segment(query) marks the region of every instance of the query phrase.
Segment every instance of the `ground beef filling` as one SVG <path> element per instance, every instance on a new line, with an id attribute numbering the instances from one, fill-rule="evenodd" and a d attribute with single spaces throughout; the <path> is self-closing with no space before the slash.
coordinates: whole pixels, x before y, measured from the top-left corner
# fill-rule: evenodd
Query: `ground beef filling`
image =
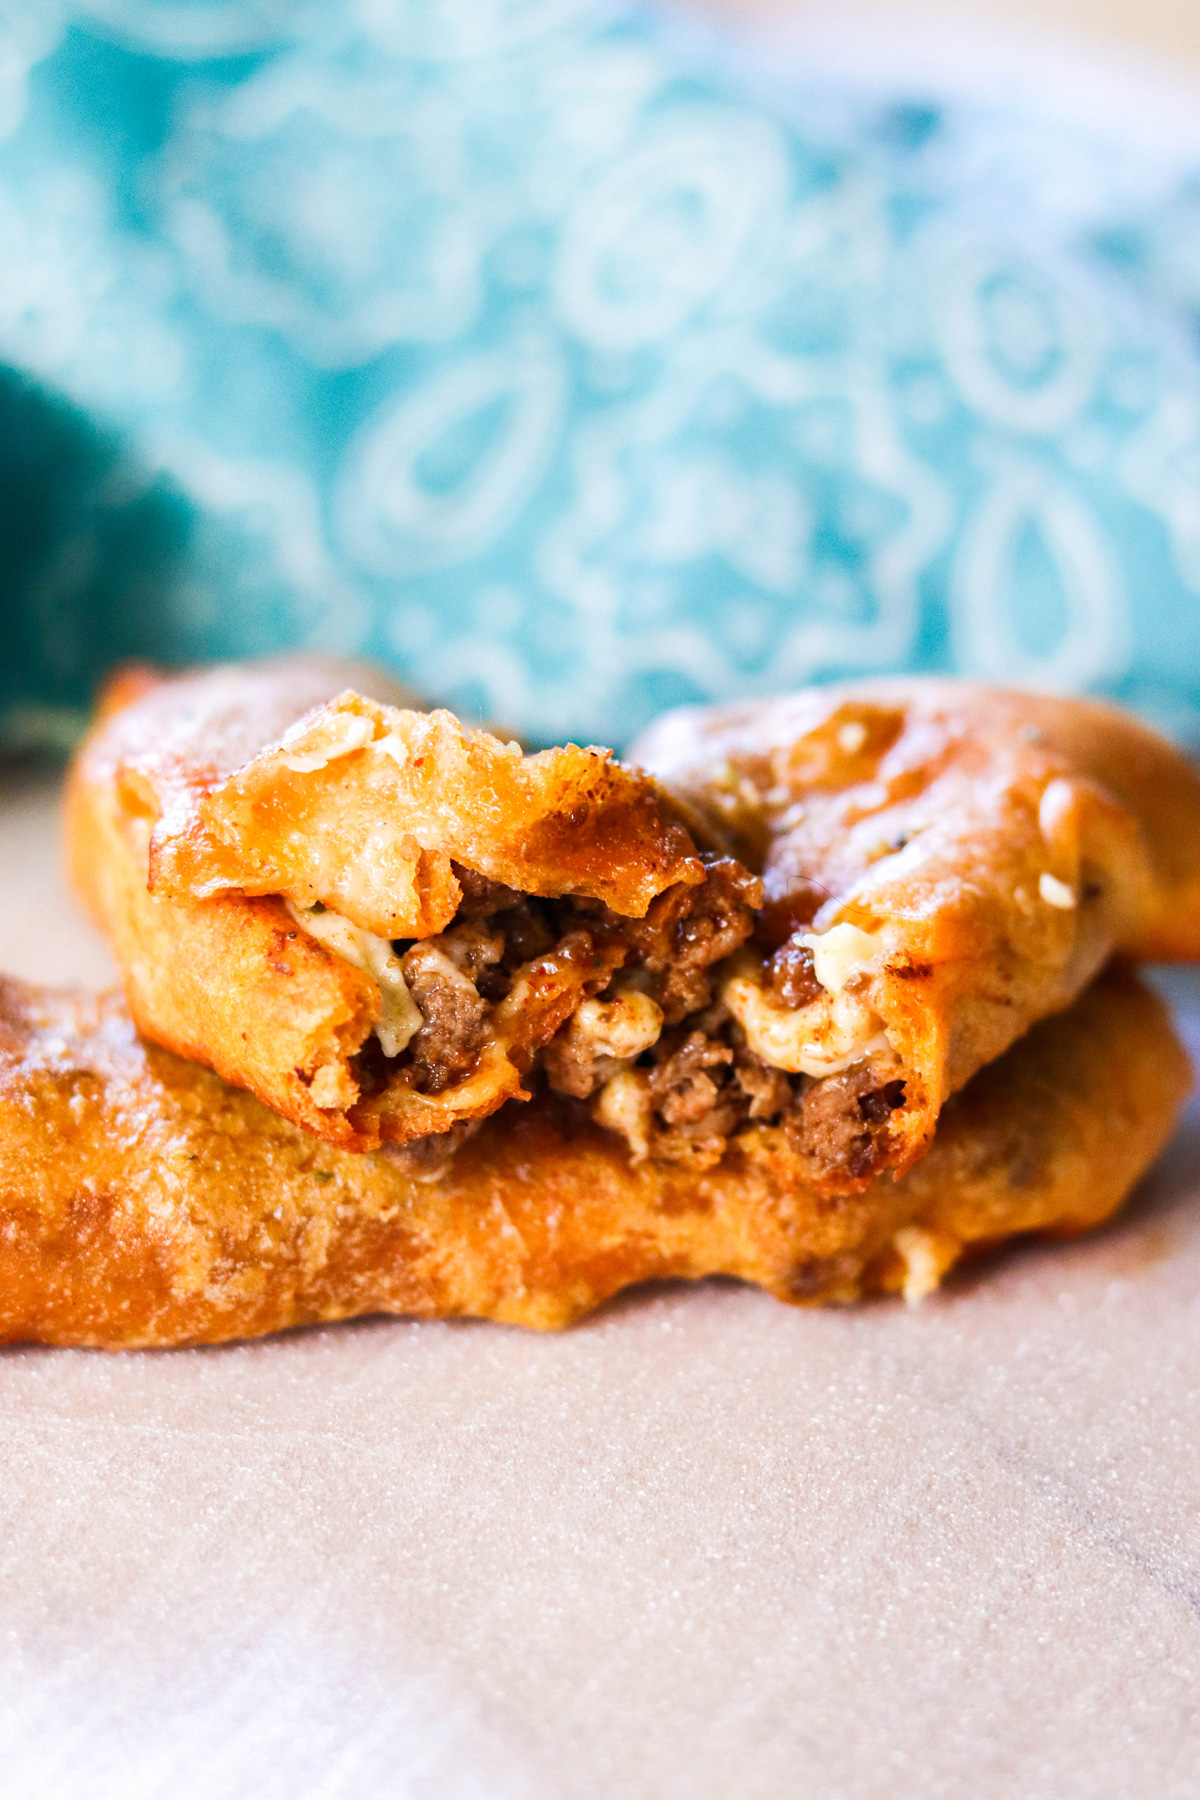
<path id="1" fill-rule="evenodd" d="M 748 940 L 759 885 L 732 859 L 710 859 L 703 886 L 670 888 L 653 902 L 644 919 L 627 920 L 595 900 L 531 898 L 458 868 L 464 896 L 453 926 L 436 937 L 394 946 L 422 1023 L 399 1059 L 387 1059 L 371 1039 L 355 1066 L 365 1093 L 381 1087 L 400 1062 L 417 1091 L 434 1095 L 468 1077 L 486 1044 L 494 1008 L 509 995 L 520 971 L 550 954 L 584 961 L 594 949 L 600 973 L 593 989 L 549 1042 L 510 1055 L 553 1091 L 589 1103 L 593 1118 L 627 1138 L 635 1158 L 656 1157 L 699 1171 L 718 1163 L 735 1134 L 755 1124 L 780 1125 L 817 1180 L 842 1172 L 857 1180 L 868 1176 L 882 1155 L 891 1114 L 904 1105 L 904 1083 L 866 1065 L 823 1079 L 787 1074 L 763 1062 L 747 1045 L 744 1032 L 723 1005 L 713 1003 L 712 970 Z M 766 971 L 773 994 L 788 1007 L 805 1006 L 822 992 L 798 930 L 770 958 Z M 404 1152 L 440 1169 L 459 1140 L 419 1140 Z"/>
<path id="2" fill-rule="evenodd" d="M 711 969 L 749 938 L 760 885 L 733 858 L 710 859 L 703 885 L 673 887 L 657 897 L 643 920 L 626 919 L 599 902 L 576 898 L 544 899 L 524 895 L 456 866 L 464 897 L 452 926 L 436 937 L 394 945 L 408 990 L 423 1020 L 398 1058 L 386 1058 L 373 1038 L 356 1059 L 356 1071 L 363 1093 L 377 1091 L 401 1065 L 416 1091 L 434 1096 L 469 1076 L 487 1042 L 495 1005 L 509 996 L 520 972 L 537 959 L 553 955 L 581 966 L 595 962 L 598 1012 L 608 1029 L 601 1049 L 594 1016 L 592 1033 L 569 1035 L 510 1054 L 526 1068 L 545 1058 L 551 1086 L 583 1098 L 623 1059 L 616 1051 L 634 1044 L 639 1054 L 661 1029 L 711 1000 Z M 591 1002 L 594 987 L 588 983 L 584 1008 Z"/>
<path id="3" fill-rule="evenodd" d="M 723 1006 L 715 1005 L 673 1030 L 666 1030 L 635 1067 L 607 1080 L 592 1099 L 593 1118 L 624 1135 L 639 1160 L 647 1155 L 701 1171 L 719 1163 L 732 1137 L 753 1124 L 780 1125 L 815 1181 L 845 1173 L 857 1180 L 870 1175 L 886 1149 L 886 1122 L 904 1103 L 904 1081 L 884 1078 L 868 1065 L 823 1079 L 785 1073 L 766 1064 L 747 1045 L 741 1028 Z"/>
<path id="4" fill-rule="evenodd" d="M 488 1003 L 445 939 L 451 935 L 446 933 L 442 943 L 433 940 L 413 945 L 401 960 L 408 989 L 424 1021 L 409 1045 L 415 1087 L 423 1093 L 437 1093 L 464 1077 L 475 1064 L 484 1042 Z M 504 946 L 501 934 L 488 934 L 488 950 L 494 950 L 493 961 L 498 960 Z M 479 933 L 479 927 L 459 927 L 462 932 Z"/>
<path id="5" fill-rule="evenodd" d="M 819 998 L 823 990 L 816 978 L 813 951 L 802 943 L 804 932 L 799 930 L 792 934 L 770 959 L 768 966 L 769 985 L 774 997 L 785 1006 L 798 1009 Z"/>

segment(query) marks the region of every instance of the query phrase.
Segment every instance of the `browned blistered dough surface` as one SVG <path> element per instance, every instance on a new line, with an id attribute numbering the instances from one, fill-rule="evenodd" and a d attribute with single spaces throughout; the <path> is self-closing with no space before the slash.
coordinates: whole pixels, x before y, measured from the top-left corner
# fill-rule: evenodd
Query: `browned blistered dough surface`
<path id="1" fill-rule="evenodd" d="M 594 1128 L 568 1103 L 534 1103 L 493 1118 L 437 1179 L 418 1181 L 384 1151 L 361 1157 L 322 1145 L 200 1067 L 139 1041 L 120 1002 L 3 983 L 0 996 L 0 1339 L 116 1347 L 215 1341 L 376 1311 L 432 1316 L 470 1314 L 539 1327 L 564 1326 L 626 1285 L 653 1277 L 733 1274 L 792 1301 L 839 1300 L 902 1281 L 896 1233 L 905 1229 L 944 1267 L 966 1246 L 1019 1231 L 1086 1228 L 1109 1214 L 1165 1142 L 1191 1078 L 1161 1003 L 1127 974 L 1113 974 L 982 1075 L 947 1108 L 932 1152 L 909 1177 L 832 1203 L 803 1188 L 782 1133 L 765 1128 L 739 1139 L 720 1166 L 699 1180 L 661 1163 L 632 1168 L 620 1141 Z"/>
<path id="2" fill-rule="evenodd" d="M 906 1168 L 929 1141 L 945 1099 L 1043 1016 L 1068 1006 L 1115 950 L 1136 959 L 1191 960 L 1200 957 L 1200 776 L 1177 750 L 1117 709 L 1082 700 L 1014 693 L 957 681 L 913 678 L 859 682 L 737 707 L 682 710 L 659 719 L 629 751 L 679 797 L 698 832 L 732 850 L 764 875 L 764 947 L 769 953 L 798 930 L 819 933 L 842 921 L 879 935 L 888 947 L 881 968 L 858 988 L 882 1020 L 905 1068 L 906 1101 L 889 1121 L 891 1163 Z"/>

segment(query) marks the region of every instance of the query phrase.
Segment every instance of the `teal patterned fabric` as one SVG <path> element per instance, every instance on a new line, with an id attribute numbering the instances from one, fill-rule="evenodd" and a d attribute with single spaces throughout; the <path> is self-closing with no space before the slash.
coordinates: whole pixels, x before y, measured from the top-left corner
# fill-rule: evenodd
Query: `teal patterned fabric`
<path id="1" fill-rule="evenodd" d="M 11 0 L 0 6 L 0 732 L 9 744 L 66 737 L 105 665 L 135 655 L 176 662 L 315 644 L 382 657 L 430 696 L 545 741 L 567 735 L 620 743 L 667 703 L 765 692 L 841 672 L 928 668 L 1120 697 L 1186 739 L 1200 736 L 1200 187 L 1184 171 L 1134 172 L 1128 154 L 995 108 L 851 94 L 771 69 L 657 15 L 548 0 Z"/>

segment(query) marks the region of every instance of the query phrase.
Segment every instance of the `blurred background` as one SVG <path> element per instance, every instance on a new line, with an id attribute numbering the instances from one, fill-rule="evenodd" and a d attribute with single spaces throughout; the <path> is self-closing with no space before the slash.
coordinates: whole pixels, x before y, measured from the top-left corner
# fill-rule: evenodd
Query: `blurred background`
<path id="1" fill-rule="evenodd" d="M 928 668 L 1120 698 L 1187 743 L 1200 744 L 1200 8 L 1166 0 L 901 0 L 871 8 L 749 0 L 629 7 L 574 0 L 0 0 L 0 744 L 12 749 L 69 745 L 105 666 L 135 656 L 174 664 L 307 645 L 362 652 L 388 662 L 431 699 L 546 741 L 567 736 L 621 744 L 664 705 L 761 693 L 845 673 Z"/>

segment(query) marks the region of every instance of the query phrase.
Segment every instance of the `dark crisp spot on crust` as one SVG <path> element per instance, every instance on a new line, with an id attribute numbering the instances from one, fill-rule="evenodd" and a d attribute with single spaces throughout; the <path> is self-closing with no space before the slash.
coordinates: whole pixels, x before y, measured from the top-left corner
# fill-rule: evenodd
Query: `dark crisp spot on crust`
<path id="1" fill-rule="evenodd" d="M 932 964 L 925 962 L 918 962 L 900 965 L 890 966 L 888 971 L 898 978 L 908 980 L 927 979 L 932 973 Z"/>
<path id="2" fill-rule="evenodd" d="M 787 1273 L 786 1284 L 789 1293 L 795 1300 L 815 1300 L 825 1292 L 833 1277 L 842 1272 L 842 1258 L 818 1258 L 814 1257 L 797 1264 Z"/>
<path id="3" fill-rule="evenodd" d="M 858 1106 L 863 1119 L 872 1123 L 880 1122 L 905 1104 L 905 1084 L 903 1080 L 894 1080 L 877 1089 L 871 1090 L 859 1096 Z"/>

